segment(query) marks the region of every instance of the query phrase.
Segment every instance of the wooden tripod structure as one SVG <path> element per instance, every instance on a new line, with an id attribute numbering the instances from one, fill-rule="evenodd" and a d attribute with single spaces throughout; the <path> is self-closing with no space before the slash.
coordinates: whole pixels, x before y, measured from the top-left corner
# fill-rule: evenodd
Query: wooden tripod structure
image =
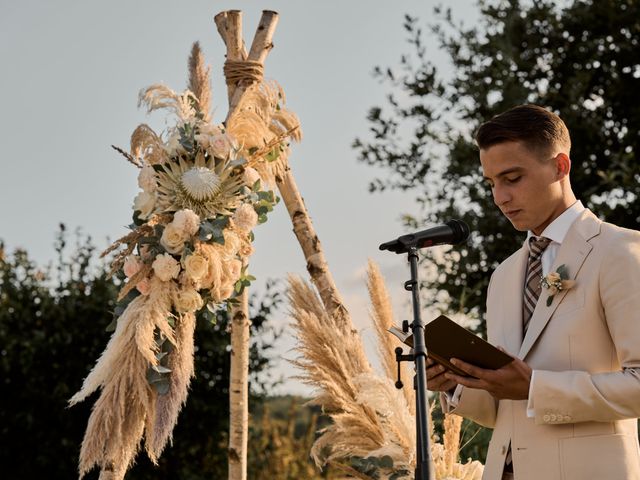
<path id="1" fill-rule="evenodd" d="M 248 408 L 249 319 L 248 310 L 248 292 L 245 288 L 238 304 L 232 309 L 231 336 L 230 408 L 229 463 L 229 480 L 247 480 Z M 276 184 L 293 223 L 293 230 L 303 251 L 307 264 L 307 269 L 313 282 L 328 313 L 343 322 L 352 323 L 329 269 L 321 245 L 290 168 L 287 164 L 283 173 L 275 175 Z M 243 40 L 242 27 L 242 12 L 237 10 L 223 11 L 215 16 L 215 24 L 227 48 L 227 62 L 245 62 L 248 70 L 257 67 L 261 70 L 269 52 L 273 47 L 272 40 L 278 20 L 278 13 L 264 10 L 248 53 Z M 238 79 L 230 79 L 226 69 L 229 105 L 228 120 L 237 108 L 248 87 L 259 80 L 249 76 Z"/>

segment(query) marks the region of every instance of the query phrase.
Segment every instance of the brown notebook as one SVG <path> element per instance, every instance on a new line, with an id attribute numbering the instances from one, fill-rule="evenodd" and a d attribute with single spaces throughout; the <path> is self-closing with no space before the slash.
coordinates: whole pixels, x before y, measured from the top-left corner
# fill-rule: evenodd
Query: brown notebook
<path id="1" fill-rule="evenodd" d="M 487 369 L 498 369 L 512 361 L 512 357 L 508 355 L 445 316 L 442 315 L 425 325 L 425 338 L 428 356 L 448 369 L 460 375 L 468 376 L 469 375 L 450 363 L 450 358 L 457 358 L 471 364 Z M 392 327 L 388 330 L 406 344 L 413 347 L 413 336 L 410 332 L 406 333 L 396 327 Z"/>

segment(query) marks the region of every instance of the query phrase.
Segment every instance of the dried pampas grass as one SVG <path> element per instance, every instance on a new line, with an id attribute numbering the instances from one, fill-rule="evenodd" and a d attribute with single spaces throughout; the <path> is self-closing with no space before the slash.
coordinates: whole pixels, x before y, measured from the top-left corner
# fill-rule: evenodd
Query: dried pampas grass
<path id="1" fill-rule="evenodd" d="M 169 358 L 168 367 L 171 371 L 169 393 L 157 397 L 155 408 L 155 417 L 151 432 L 147 432 L 146 443 L 146 450 L 149 456 L 155 463 L 165 447 L 172 438 L 172 432 L 177 422 L 179 412 L 186 402 L 190 382 L 194 374 L 194 333 L 197 319 L 193 313 L 188 313 L 179 317 L 176 328 L 176 345 Z"/>
<path id="2" fill-rule="evenodd" d="M 287 137 L 300 142 L 302 134 L 298 117 L 292 112 L 282 107 L 286 101 L 284 93 L 280 85 L 273 81 L 269 82 L 264 81 L 253 84 L 247 88 L 239 103 L 227 121 L 227 128 L 229 132 L 242 145 L 247 157 L 251 157 L 250 149 L 261 149 L 275 140 L 278 145 L 274 147 L 280 149 L 276 160 L 267 160 L 263 157 L 254 159 L 251 164 L 268 184 L 275 185 L 275 176 L 281 176 L 288 167 L 288 159 L 289 151 L 288 147 L 284 142 Z"/>
<path id="3" fill-rule="evenodd" d="M 194 93 L 198 100 L 199 111 L 204 115 L 204 122 L 210 122 L 211 95 L 210 72 L 210 67 L 205 67 L 204 58 L 199 42 L 194 42 L 188 62 L 189 72 L 189 77 L 188 88 Z"/>
<path id="4" fill-rule="evenodd" d="M 187 90 L 180 94 L 177 93 L 165 85 L 159 84 L 154 84 L 141 90 L 138 99 L 138 106 L 146 106 L 148 114 L 156 110 L 165 108 L 171 110 L 183 121 L 188 121 L 193 119 L 197 113 L 192 103 L 193 99 L 197 100 L 195 94 L 189 90 Z"/>
<path id="5" fill-rule="evenodd" d="M 118 320 L 116 329 L 106 348 L 93 369 L 86 378 L 81 389 L 68 402 L 73 405 L 83 400 L 100 387 L 101 393 L 92 410 L 80 452 L 79 471 L 81 478 L 95 465 L 102 469 L 101 479 L 122 479 L 138 450 L 148 419 L 155 416 L 155 393 L 147 381 L 146 374 L 149 367 L 158 363 L 155 355 L 157 348 L 153 334 L 158 329 L 171 343 L 176 344 L 174 333 L 166 319 L 171 306 L 171 293 L 164 283 L 154 278 L 151 282 L 150 295 L 135 298 Z"/>
<path id="6" fill-rule="evenodd" d="M 130 145 L 131 156 L 135 159 L 143 159 L 145 163 L 150 165 L 159 164 L 165 162 L 167 158 L 162 139 L 146 124 L 140 124 L 134 131 L 131 136 Z"/>
<path id="7" fill-rule="evenodd" d="M 357 376 L 364 373 L 372 373 L 370 364 L 366 358 L 361 341 L 356 331 L 327 315 L 318 297 L 309 285 L 294 277 L 290 277 L 288 294 L 294 320 L 293 328 L 300 345 L 296 350 L 301 354 L 301 358 L 292 362 L 303 371 L 299 378 L 305 383 L 318 389 L 318 395 L 311 403 L 321 405 L 326 413 L 330 415 L 334 423 L 329 427 L 323 430 L 322 434 L 312 447 L 311 456 L 319 467 L 330 461 L 355 455 L 362 456 L 383 446 L 384 442 L 384 435 L 375 413 L 371 408 L 357 402 L 358 388 L 354 380 Z"/>
<path id="8" fill-rule="evenodd" d="M 329 464 L 355 478 L 370 479 L 374 478 L 356 470 L 348 462 L 354 457 L 383 457 L 387 455 L 393 459 L 393 468 L 377 472 L 376 478 L 389 478 L 402 472 L 412 472 L 415 467 L 416 438 L 414 406 L 414 391 L 406 388 L 401 392 L 394 387 L 396 371 L 393 337 L 387 330 L 393 323 L 392 309 L 384 281 L 376 264 L 370 261 L 368 269 L 368 287 L 372 304 L 371 314 L 378 338 L 378 352 L 381 356 L 385 377 L 374 373 L 365 355 L 361 339 L 351 324 L 328 315 L 312 287 L 296 278 L 290 277 L 288 294 L 294 323 L 293 327 L 299 343 L 297 350 L 301 357 L 292 363 L 302 370 L 301 380 L 317 389 L 316 396 L 310 403 L 320 405 L 333 421 L 332 425 L 320 431 L 320 435 L 312 447 L 311 455 L 318 466 Z M 445 417 L 444 444 L 436 442 L 433 433 L 433 421 L 428 422 L 434 473 L 437 480 L 480 480 L 483 470 L 482 463 L 474 461 L 463 464 L 458 462 L 461 418 L 453 415 Z M 405 384 L 411 384 L 406 373 Z"/>
<path id="9" fill-rule="evenodd" d="M 395 360 L 395 348 L 400 345 L 396 337 L 389 332 L 389 328 L 395 325 L 391 301 L 388 294 L 384 280 L 376 263 L 369 259 L 367 274 L 367 286 L 372 306 L 370 314 L 378 340 L 378 353 L 385 375 L 394 383 L 397 375 L 397 364 Z M 402 378 L 404 379 L 402 391 L 412 415 L 415 415 L 415 393 L 412 387 L 410 368 L 404 361 L 401 365 Z"/>

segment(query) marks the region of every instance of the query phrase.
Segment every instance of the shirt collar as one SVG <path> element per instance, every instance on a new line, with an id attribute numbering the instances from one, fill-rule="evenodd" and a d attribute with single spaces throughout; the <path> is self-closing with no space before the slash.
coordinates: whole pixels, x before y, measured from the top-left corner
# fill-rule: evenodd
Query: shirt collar
<path id="1" fill-rule="evenodd" d="M 579 200 L 575 202 L 553 221 L 547 226 L 540 236 L 548 238 L 554 243 L 561 244 L 566 236 L 571 226 L 574 222 L 581 214 L 586 209 Z M 527 235 L 526 243 L 529 248 L 529 237 L 536 237 L 530 230 Z"/>

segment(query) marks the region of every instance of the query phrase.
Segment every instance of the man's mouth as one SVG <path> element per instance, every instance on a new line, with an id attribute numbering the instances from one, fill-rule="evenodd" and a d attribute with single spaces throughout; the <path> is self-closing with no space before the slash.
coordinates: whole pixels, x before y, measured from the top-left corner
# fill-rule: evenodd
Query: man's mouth
<path id="1" fill-rule="evenodd" d="M 513 219 L 514 218 L 521 213 L 522 210 L 518 209 L 514 209 L 514 210 L 505 211 L 504 213 L 509 219 Z"/>

